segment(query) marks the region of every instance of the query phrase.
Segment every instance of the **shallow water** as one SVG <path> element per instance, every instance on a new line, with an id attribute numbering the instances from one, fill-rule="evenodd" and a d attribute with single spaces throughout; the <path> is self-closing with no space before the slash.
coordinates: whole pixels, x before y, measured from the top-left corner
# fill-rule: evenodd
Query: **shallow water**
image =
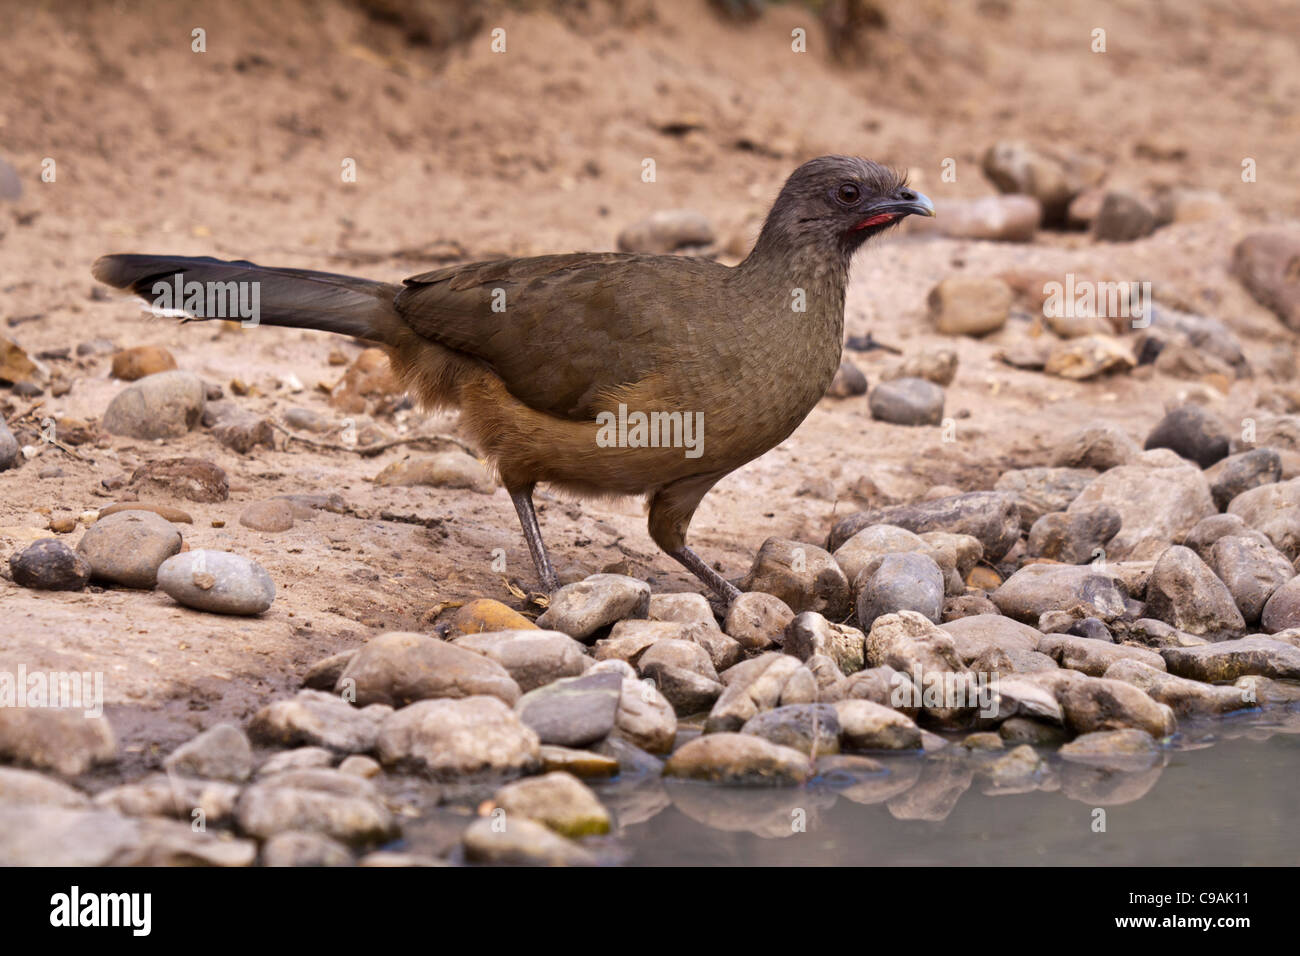
<path id="1" fill-rule="evenodd" d="M 885 759 L 902 792 L 889 795 L 887 779 L 863 792 L 814 784 L 802 791 L 742 791 L 668 780 L 663 808 L 636 823 L 620 813 L 620 843 L 628 849 L 627 862 L 644 865 L 1247 865 L 1300 863 L 1300 827 L 1295 826 L 1300 765 L 1300 712 L 1272 710 L 1185 728 L 1150 769 L 1114 770 L 1066 762 L 1045 749 L 1046 771 L 1031 792 L 995 794 L 981 768 L 998 755 L 966 755 L 954 746 L 940 756 Z M 1097 809 L 1105 811 L 1105 832 L 1093 832 Z M 793 829 L 800 809 L 807 815 L 805 832 Z"/>
<path id="2" fill-rule="evenodd" d="M 1015 792 L 998 792 L 987 773 L 990 763 L 1008 752 L 968 753 L 956 744 L 927 756 L 872 756 L 888 772 L 851 778 L 829 773 L 800 788 L 729 788 L 698 782 L 628 775 L 592 785 L 615 819 L 611 836 L 586 843 L 608 863 L 640 865 L 1294 865 L 1300 862 L 1300 827 L 1295 826 L 1300 768 L 1300 703 L 1218 719 L 1183 723 L 1180 731 L 1154 759 L 1121 769 L 1068 762 L 1049 748 L 1039 749 L 1045 765 L 1041 774 Z M 489 797 L 490 792 L 441 793 L 442 805 L 403 822 L 404 838 L 396 847 L 456 859 L 458 835 L 471 818 L 475 801 Z"/>

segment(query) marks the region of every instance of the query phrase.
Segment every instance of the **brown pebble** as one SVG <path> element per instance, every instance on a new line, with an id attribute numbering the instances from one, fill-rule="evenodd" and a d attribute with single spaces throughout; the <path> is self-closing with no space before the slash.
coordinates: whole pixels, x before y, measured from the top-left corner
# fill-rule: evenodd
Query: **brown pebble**
<path id="1" fill-rule="evenodd" d="M 76 517 L 72 516 L 60 516 L 62 517 L 52 518 L 49 523 L 49 529 L 57 533 L 69 533 L 77 528 L 78 523 Z"/>
<path id="2" fill-rule="evenodd" d="M 112 376 L 127 381 L 134 381 L 151 374 L 176 369 L 177 365 L 174 358 L 167 349 L 155 346 L 139 346 L 118 351 L 112 358 Z"/>
<path id="3" fill-rule="evenodd" d="M 226 524 L 225 520 L 219 519 L 213 519 L 211 522 L 211 527 L 216 528 L 224 528 Z"/>
<path id="4" fill-rule="evenodd" d="M 997 572 L 990 568 L 982 566 L 975 566 L 968 575 L 966 581 L 967 586 L 987 590 L 996 590 L 1003 582 Z"/>
<path id="5" fill-rule="evenodd" d="M 99 510 L 99 517 L 104 517 L 111 514 L 126 510 L 149 511 L 159 515 L 172 522 L 183 523 L 193 523 L 192 517 L 184 511 L 170 506 L 135 502 L 122 502 L 108 506 Z"/>
<path id="6" fill-rule="evenodd" d="M 252 503 L 244 510 L 239 519 L 240 524 L 253 530 L 265 532 L 280 532 L 288 530 L 293 527 L 294 519 L 292 507 L 289 502 L 282 499 L 271 499 Z"/>

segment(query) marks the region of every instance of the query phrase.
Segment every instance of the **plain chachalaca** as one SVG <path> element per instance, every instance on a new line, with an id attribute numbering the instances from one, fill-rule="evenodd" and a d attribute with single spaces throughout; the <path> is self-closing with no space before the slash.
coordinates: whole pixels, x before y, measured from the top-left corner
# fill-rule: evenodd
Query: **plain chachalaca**
<path id="1" fill-rule="evenodd" d="M 719 479 L 775 446 L 792 433 L 822 397 L 840 364 L 846 284 L 852 255 L 864 242 L 910 214 L 933 215 L 932 203 L 892 170 L 863 159 L 828 155 L 803 164 L 786 181 L 749 256 L 734 268 L 699 258 L 607 253 L 556 255 L 458 265 L 415 276 L 400 285 L 314 271 L 256 266 L 252 262 L 155 255 L 108 255 L 95 262 L 95 278 L 152 300 L 175 282 L 251 284 L 258 290 L 259 324 L 335 332 L 375 341 L 387 350 L 398 378 L 428 409 L 459 408 L 462 423 L 496 467 L 516 507 L 542 587 L 549 593 L 558 587 L 531 501 L 539 481 L 584 496 L 647 495 L 649 533 L 656 543 L 728 603 L 740 592 L 686 545 L 687 528 L 702 498 Z M 703 430 L 686 448 L 681 427 L 699 422 Z M 654 417 L 650 436 L 638 414 Z"/>

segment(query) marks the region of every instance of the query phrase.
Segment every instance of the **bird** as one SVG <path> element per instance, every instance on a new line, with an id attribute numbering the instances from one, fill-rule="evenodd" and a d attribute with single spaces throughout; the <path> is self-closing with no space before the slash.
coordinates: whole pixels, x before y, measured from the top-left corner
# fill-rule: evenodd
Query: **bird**
<path id="1" fill-rule="evenodd" d="M 510 258 L 448 266 L 394 283 L 303 269 L 266 267 L 244 260 L 141 254 L 106 254 L 92 265 L 95 279 L 151 301 L 180 288 L 253 289 L 257 325 L 317 330 L 370 340 L 386 350 L 396 377 L 425 410 L 459 409 L 462 428 L 492 464 L 513 502 L 543 593 L 553 594 L 559 586 L 532 501 L 539 483 L 581 497 L 645 496 L 649 535 L 656 545 L 700 580 L 726 608 L 741 592 L 686 544 L 689 526 L 702 499 L 720 479 L 780 444 L 820 401 L 840 365 L 849 264 L 857 250 L 910 215 L 934 216 L 934 205 L 896 169 L 855 156 L 821 156 L 796 167 L 777 194 L 750 254 L 735 266 L 687 256 L 594 252 Z M 211 295 L 175 303 L 187 321 L 211 319 Z"/>

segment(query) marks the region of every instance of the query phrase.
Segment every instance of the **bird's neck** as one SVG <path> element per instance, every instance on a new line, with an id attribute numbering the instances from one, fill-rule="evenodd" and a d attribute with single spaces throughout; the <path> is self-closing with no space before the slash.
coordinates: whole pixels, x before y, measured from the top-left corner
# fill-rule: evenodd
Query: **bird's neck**
<path id="1" fill-rule="evenodd" d="M 837 346 L 842 335 L 845 294 L 852 252 L 841 247 L 806 241 L 793 241 L 769 223 L 764 229 L 749 256 L 735 268 L 735 277 L 740 289 L 755 300 L 771 302 L 773 307 L 772 316 L 806 313 L 806 320 L 825 327 L 823 334 L 833 337 Z"/>

